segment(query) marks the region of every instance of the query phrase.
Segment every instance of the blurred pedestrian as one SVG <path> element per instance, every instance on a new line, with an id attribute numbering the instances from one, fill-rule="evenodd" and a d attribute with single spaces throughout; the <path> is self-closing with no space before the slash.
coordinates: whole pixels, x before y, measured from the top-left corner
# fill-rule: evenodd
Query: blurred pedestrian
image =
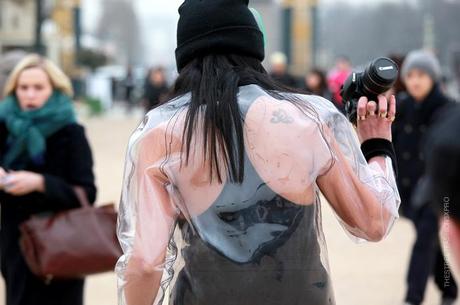
<path id="1" fill-rule="evenodd" d="M 84 279 L 60 280 L 52 280 L 48 283 L 34 275 L 26 264 L 19 245 L 20 225 L 34 215 L 57 212 L 79 207 L 80 203 L 73 190 L 73 186 L 80 186 L 84 188 L 89 201 L 94 202 L 96 194 L 94 182 L 92 154 L 82 126 L 77 123 L 71 97 L 73 92 L 69 78 L 53 63 L 38 55 L 29 55 L 18 63 L 10 75 L 5 88 L 5 98 L 0 104 L 0 182 L 1 226 L 0 236 L 1 270 L 6 286 L 6 305 L 83 305 Z"/>
<path id="2" fill-rule="evenodd" d="M 330 72 L 328 76 L 328 81 L 329 89 L 332 94 L 332 100 L 341 111 L 344 112 L 344 106 L 341 95 L 341 89 L 345 81 L 349 76 L 352 72 L 352 66 L 351 62 L 349 58 L 345 56 L 339 56 L 336 60 L 335 66 Z"/>
<path id="3" fill-rule="evenodd" d="M 135 79 L 133 69 L 130 65 L 127 69 L 126 75 L 124 81 L 123 79 L 123 84 L 125 91 L 125 100 L 127 113 L 130 114 L 132 111 L 135 105 Z"/>
<path id="4" fill-rule="evenodd" d="M 145 112 L 149 111 L 165 101 L 169 88 L 166 79 L 164 68 L 160 67 L 155 67 L 157 68 L 150 69 L 147 76 L 144 87 L 144 102 Z"/>
<path id="5" fill-rule="evenodd" d="M 425 205 L 431 204 L 438 213 L 441 220 L 441 241 L 443 245 L 444 254 L 454 275 L 454 278 L 460 278 L 460 189 L 457 184 L 460 180 L 460 138 L 457 133 L 460 129 L 460 105 L 456 104 L 443 110 L 429 134 L 425 147 L 426 155 L 426 170 L 423 178 L 417 187 L 415 204 L 422 208 Z M 446 278 L 444 285 L 451 285 L 448 278 Z M 450 272 L 447 268 L 446 273 Z"/>
<path id="6" fill-rule="evenodd" d="M 271 64 L 271 71 L 270 76 L 276 81 L 288 87 L 293 88 L 298 88 L 299 84 L 298 80 L 292 75 L 289 73 L 288 69 L 287 58 L 285 54 L 281 52 L 277 52 L 272 54 L 270 62 Z"/>
<path id="7" fill-rule="evenodd" d="M 317 95 L 332 101 L 332 94 L 329 90 L 328 86 L 325 72 L 320 69 L 315 68 L 308 73 L 305 78 L 305 90 L 315 95 Z"/>
<path id="8" fill-rule="evenodd" d="M 393 128 L 393 138 L 398 159 L 399 174 L 398 183 L 402 201 L 402 213 L 414 223 L 416 231 L 416 240 L 413 248 L 408 271 L 406 302 L 413 305 L 420 305 L 423 301 L 426 287 L 429 276 L 433 274 L 438 288 L 442 291 L 443 305 L 452 304 L 457 297 L 457 286 L 454 279 L 450 278 L 450 286 L 444 286 L 446 268 L 439 242 L 439 228 L 436 214 L 430 205 L 425 205 L 420 208 L 414 208 L 413 201 L 416 187 L 424 172 L 425 166 L 425 157 L 423 149 L 427 133 L 436 119 L 437 115 L 442 108 L 450 104 L 450 100 L 443 95 L 439 87 L 439 83 L 441 76 L 441 69 L 438 60 L 429 52 L 420 50 L 411 52 L 404 61 L 402 68 L 401 75 L 407 90 L 407 97 L 398 102 L 398 115 Z"/>
<path id="9" fill-rule="evenodd" d="M 380 95 L 378 102 L 360 98 L 358 108 L 360 120 L 357 127 L 360 143 L 349 121 L 328 101 L 318 96 L 298 94 L 293 90 L 274 81 L 262 66 L 264 55 L 264 36 L 246 0 L 188 0 L 181 6 L 177 34 L 176 60 L 179 74 L 169 101 L 151 111 L 130 140 L 120 211 L 118 236 L 125 252 L 117 264 L 120 304 L 141 305 L 162 304 L 164 293 L 171 290 L 169 304 L 192 305 L 242 305 L 293 304 L 334 305 L 335 301 L 322 228 L 319 189 L 323 192 L 347 231 L 356 240 L 380 241 L 387 235 L 398 215 L 399 198 L 394 171 L 395 158 L 391 140 L 391 126 L 397 108 L 394 97 L 389 101 Z M 184 240 L 180 249 L 175 245 L 176 228 Z M 174 277 L 174 287 L 167 288 Z M 182 260 L 175 260 L 179 252 Z"/>

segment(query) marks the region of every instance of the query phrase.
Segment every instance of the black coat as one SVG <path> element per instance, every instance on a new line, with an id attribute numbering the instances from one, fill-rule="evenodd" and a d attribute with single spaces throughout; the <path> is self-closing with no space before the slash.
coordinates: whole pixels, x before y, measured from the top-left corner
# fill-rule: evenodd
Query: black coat
<path id="1" fill-rule="evenodd" d="M 398 186 L 402 201 L 402 213 L 409 217 L 412 209 L 411 204 L 412 196 L 419 180 L 424 173 L 425 165 L 424 147 L 427 134 L 430 129 L 435 122 L 440 110 L 452 102 L 440 91 L 439 86 L 435 86 L 432 91 L 423 102 L 416 102 L 411 96 L 407 95 L 397 102 L 397 114 L 396 119 L 393 125 L 393 141 L 398 160 Z"/>
<path id="2" fill-rule="evenodd" d="M 1 217 L 0 243 L 1 259 L 1 271 L 6 283 L 7 295 L 7 305 L 41 305 L 46 304 L 65 305 L 81 305 L 83 298 L 83 280 L 53 281 L 50 285 L 46 285 L 32 274 L 27 267 L 21 254 L 18 242 L 20 237 L 19 228 L 20 224 L 34 214 L 60 211 L 75 208 L 81 206 L 72 188 L 73 185 L 78 185 L 84 188 L 91 203 L 95 202 L 96 190 L 94 179 L 92 154 L 83 127 L 77 124 L 71 124 L 61 129 L 47 139 L 46 143 L 45 164 L 38 166 L 30 163 L 25 170 L 42 174 L 45 179 L 45 193 L 32 193 L 27 195 L 15 197 L 0 191 Z M 0 161 L 4 157 L 8 132 L 4 124 L 0 124 Z"/>
<path id="3" fill-rule="evenodd" d="M 297 78 L 293 76 L 288 73 L 286 73 L 282 75 L 271 73 L 270 75 L 272 79 L 281 84 L 290 88 L 294 88 L 295 89 L 301 87 L 300 82 Z"/>
<path id="4" fill-rule="evenodd" d="M 160 85 L 155 85 L 147 81 L 144 87 L 144 97 L 147 103 L 145 106 L 146 113 L 147 112 L 156 107 L 163 102 L 166 98 L 169 91 L 169 90 L 166 84 Z"/>

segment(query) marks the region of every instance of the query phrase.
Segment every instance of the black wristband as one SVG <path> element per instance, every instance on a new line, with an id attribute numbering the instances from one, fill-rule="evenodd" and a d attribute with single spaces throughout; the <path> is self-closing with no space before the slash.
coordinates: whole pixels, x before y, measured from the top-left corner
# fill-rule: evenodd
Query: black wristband
<path id="1" fill-rule="evenodd" d="M 396 154 L 392 143 L 388 140 L 381 138 L 375 138 L 364 141 L 361 146 L 361 150 L 367 162 L 374 157 L 384 155 L 390 157 L 392 161 L 394 171 L 396 176 L 398 171 L 397 164 Z"/>

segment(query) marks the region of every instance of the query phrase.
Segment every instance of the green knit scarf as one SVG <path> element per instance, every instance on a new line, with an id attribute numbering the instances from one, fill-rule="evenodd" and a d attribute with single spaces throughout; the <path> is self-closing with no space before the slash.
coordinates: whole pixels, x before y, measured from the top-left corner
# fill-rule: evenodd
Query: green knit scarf
<path id="1" fill-rule="evenodd" d="M 76 122 L 75 112 L 70 97 L 59 91 L 55 91 L 45 104 L 39 109 L 28 111 L 23 111 L 20 107 L 15 95 L 11 95 L 5 98 L 0 104 L 0 121 L 5 123 L 8 131 L 7 145 L 7 149 L 3 157 L 2 167 L 8 169 L 14 165 L 15 169 L 19 169 L 24 166 L 30 161 L 34 161 L 43 160 L 44 154 L 46 150 L 46 139 L 53 134 L 65 126 Z"/>

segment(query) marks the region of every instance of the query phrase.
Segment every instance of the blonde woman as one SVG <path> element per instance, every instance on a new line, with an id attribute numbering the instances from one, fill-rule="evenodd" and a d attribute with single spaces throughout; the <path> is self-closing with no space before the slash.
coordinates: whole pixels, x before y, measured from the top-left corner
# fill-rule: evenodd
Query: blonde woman
<path id="1" fill-rule="evenodd" d="M 79 207 L 79 202 L 72 189 L 74 185 L 83 186 L 90 202 L 94 202 L 96 194 L 94 182 L 92 154 L 82 126 L 77 124 L 71 98 L 73 92 L 69 78 L 54 64 L 48 60 L 37 55 L 29 55 L 20 62 L 12 72 L 5 87 L 5 98 L 0 104 L 0 179 L 1 229 L 0 233 L 1 271 L 6 284 L 6 305 L 64 305 L 79 305 L 83 303 L 83 280 L 54 281 L 46 283 L 32 274 L 25 262 L 19 247 L 19 226 L 32 215 L 59 211 Z"/>

